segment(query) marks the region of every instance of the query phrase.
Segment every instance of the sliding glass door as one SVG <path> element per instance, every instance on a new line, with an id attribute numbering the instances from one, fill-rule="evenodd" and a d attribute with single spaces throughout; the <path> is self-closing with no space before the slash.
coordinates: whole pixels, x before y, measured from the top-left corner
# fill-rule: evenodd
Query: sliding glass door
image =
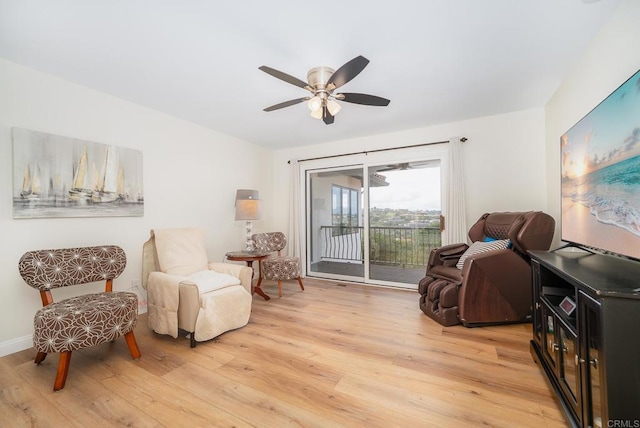
<path id="1" fill-rule="evenodd" d="M 441 170 L 439 156 L 400 162 L 373 159 L 368 164 L 364 158 L 361 164 L 306 169 L 306 235 L 305 244 L 307 257 L 306 274 L 310 276 L 409 288 L 417 288 L 417 283 L 423 277 L 430 250 L 441 245 L 440 220 L 441 214 Z"/>
<path id="2" fill-rule="evenodd" d="M 417 284 L 424 275 L 426 263 L 431 249 L 438 247 L 441 243 L 440 222 L 441 211 L 440 160 L 428 160 L 369 167 L 370 184 L 369 189 L 368 208 L 369 280 L 407 284 Z M 383 183 L 379 187 L 370 183 Z"/>

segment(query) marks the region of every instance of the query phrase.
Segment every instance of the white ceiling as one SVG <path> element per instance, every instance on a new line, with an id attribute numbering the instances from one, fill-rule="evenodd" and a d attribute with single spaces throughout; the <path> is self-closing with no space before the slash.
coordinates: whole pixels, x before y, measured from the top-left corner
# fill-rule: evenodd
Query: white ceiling
<path id="1" fill-rule="evenodd" d="M 229 1 L 181 0 L 0 0 L 0 57 L 260 145 L 276 149 L 419 127 L 544 106 L 591 40 L 610 16 L 620 0 L 343 0 L 308 1 L 296 0 L 243 0 Z M 262 108 L 284 101 L 305 96 L 309 93 L 258 70 L 264 64 L 306 81 L 307 70 L 317 66 L 338 67 L 359 54 L 371 60 L 366 69 L 339 91 L 367 93 L 391 99 L 389 107 L 373 107 L 344 103 L 332 126 L 311 118 L 305 103 L 267 113 Z"/>

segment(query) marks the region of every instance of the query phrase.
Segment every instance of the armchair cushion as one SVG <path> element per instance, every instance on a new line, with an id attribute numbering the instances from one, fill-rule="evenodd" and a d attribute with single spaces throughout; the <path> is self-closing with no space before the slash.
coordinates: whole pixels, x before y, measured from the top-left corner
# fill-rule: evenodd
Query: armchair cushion
<path id="1" fill-rule="evenodd" d="M 187 276 L 197 272 L 203 271 L 208 269 L 208 260 L 205 243 L 205 231 L 201 229 L 191 228 L 180 228 L 176 229 L 154 229 L 155 241 L 159 270 L 170 275 Z"/>
<path id="2" fill-rule="evenodd" d="M 495 240 L 487 242 L 479 241 L 474 242 L 463 254 L 459 259 L 456 265 L 458 269 L 462 270 L 465 260 L 469 257 L 474 255 L 492 251 L 506 249 L 510 243 L 510 240 L 506 239 L 500 240 Z"/>
<path id="3" fill-rule="evenodd" d="M 136 324 L 138 299 L 135 294 L 127 292 L 102 292 L 68 298 L 59 302 L 52 303 L 40 309 L 34 317 L 34 347 L 40 352 L 50 353 L 72 351 L 89 347 L 112 341 L 124 334 L 132 331 Z"/>
<path id="4" fill-rule="evenodd" d="M 252 280 L 253 270 L 249 267 L 231 263 L 223 262 L 210 262 L 208 268 L 208 269 L 216 272 L 230 275 L 239 279 L 241 284 L 246 290 L 248 293 L 252 294 Z"/>
<path id="5" fill-rule="evenodd" d="M 231 275 L 210 270 L 205 270 L 189 275 L 189 277 L 197 286 L 200 294 L 204 294 L 213 291 L 219 290 L 223 288 L 235 285 L 240 285 L 241 283 L 240 279 Z"/>

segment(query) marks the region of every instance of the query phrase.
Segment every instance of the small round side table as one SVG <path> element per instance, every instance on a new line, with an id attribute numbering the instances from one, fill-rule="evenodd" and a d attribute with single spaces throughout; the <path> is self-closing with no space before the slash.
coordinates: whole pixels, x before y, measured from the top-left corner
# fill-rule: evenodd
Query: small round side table
<path id="1" fill-rule="evenodd" d="M 227 252 L 225 256 L 227 260 L 234 261 L 243 261 L 247 263 L 247 266 L 253 268 L 252 266 L 254 261 L 258 261 L 258 281 L 254 288 L 253 281 L 253 272 L 252 275 L 252 292 L 257 294 L 261 296 L 266 300 L 270 300 L 269 296 L 265 294 L 261 288 L 261 280 L 262 280 L 260 268 L 260 261 L 268 257 L 271 253 L 263 253 L 255 251 L 237 250 L 239 251 L 235 251 Z"/>

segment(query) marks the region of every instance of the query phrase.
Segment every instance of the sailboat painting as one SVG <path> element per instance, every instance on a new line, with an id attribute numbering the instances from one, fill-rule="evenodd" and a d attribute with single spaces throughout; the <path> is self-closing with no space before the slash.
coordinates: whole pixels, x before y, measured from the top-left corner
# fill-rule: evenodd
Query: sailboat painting
<path id="1" fill-rule="evenodd" d="M 13 218 L 75 217 L 144 216 L 144 205 L 142 159 L 142 152 L 137 150 L 33 131 L 21 128 L 12 128 L 13 152 Z"/>

